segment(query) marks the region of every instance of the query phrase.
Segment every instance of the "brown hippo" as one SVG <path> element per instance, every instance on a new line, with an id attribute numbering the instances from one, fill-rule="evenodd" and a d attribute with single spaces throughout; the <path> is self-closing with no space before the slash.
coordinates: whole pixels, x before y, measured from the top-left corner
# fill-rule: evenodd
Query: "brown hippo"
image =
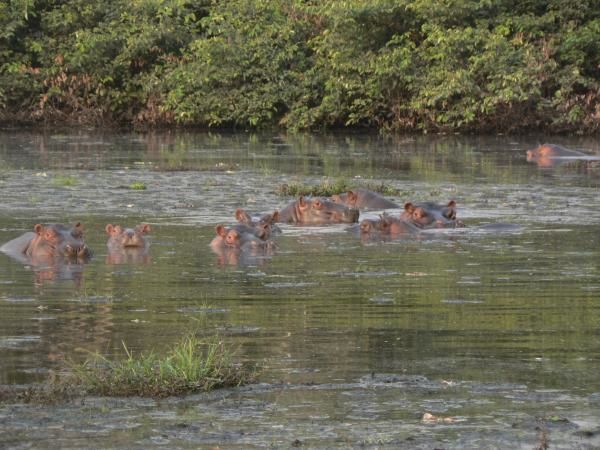
<path id="1" fill-rule="evenodd" d="M 383 209 L 400 208 L 400 206 L 377 193 L 363 188 L 356 188 L 358 189 L 351 190 L 345 193 L 332 195 L 330 200 L 335 203 L 344 205 L 351 208 L 368 209 Z"/>
<path id="2" fill-rule="evenodd" d="M 219 265 L 256 265 L 264 262 L 264 257 L 271 256 L 275 248 L 274 241 L 263 240 L 258 237 L 251 231 L 239 231 L 236 227 L 245 226 L 243 225 L 228 228 L 220 224 L 215 227 L 217 236 L 211 241 L 210 246 L 213 251 L 218 257 L 218 261 Z"/>
<path id="3" fill-rule="evenodd" d="M 146 236 L 151 230 L 150 224 L 142 224 L 138 225 L 134 228 L 124 228 L 119 225 L 106 224 L 105 229 L 109 237 L 106 245 L 110 248 L 145 248 L 149 245 Z"/>
<path id="4" fill-rule="evenodd" d="M 361 234 L 379 234 L 388 236 L 393 238 L 409 234 L 417 233 L 421 230 L 417 226 L 412 223 L 403 220 L 397 217 L 394 217 L 385 213 L 380 215 L 379 219 L 365 219 L 360 222 L 360 230 Z"/>
<path id="5" fill-rule="evenodd" d="M 354 223 L 358 222 L 359 214 L 359 210 L 355 208 L 349 208 L 343 205 L 335 203 L 329 200 L 321 198 L 306 198 L 301 195 L 298 199 L 289 204 L 279 212 L 279 221 L 284 223 L 305 224 L 313 224 L 317 225 L 341 223 Z"/>
<path id="6" fill-rule="evenodd" d="M 456 219 L 456 201 L 450 200 L 446 205 L 429 202 L 415 203 L 407 202 L 404 207 L 404 212 L 400 215 L 400 219 L 411 223 L 420 228 L 453 228 L 465 226 L 462 221 Z"/>
<path id="7" fill-rule="evenodd" d="M 583 153 L 578 151 L 567 149 L 559 145 L 553 144 L 544 144 L 537 147 L 536 149 L 527 151 L 527 162 L 536 162 L 539 167 L 550 167 L 567 162 L 571 159 L 584 158 L 588 157 Z"/>
<path id="8" fill-rule="evenodd" d="M 137 225 L 134 229 L 130 228 L 124 228 L 119 225 L 107 224 L 105 229 L 109 237 L 107 242 L 108 252 L 106 258 L 107 264 L 124 264 L 128 263 L 143 264 L 150 262 L 150 256 L 148 251 L 149 243 L 145 235 L 150 233 L 151 229 L 150 225 L 146 224 Z"/>
<path id="9" fill-rule="evenodd" d="M 228 228 L 221 224 L 220 224 L 215 227 L 215 229 L 217 236 L 211 241 L 210 246 L 213 250 L 228 248 L 238 249 L 238 250 L 261 249 L 267 249 L 271 248 L 275 245 L 272 241 L 264 240 L 258 237 L 250 231 L 240 231 L 234 227 Z"/>
<path id="10" fill-rule="evenodd" d="M 12 240 L 0 247 L 1 251 L 23 262 L 35 265 L 41 263 L 57 258 L 82 259 L 86 259 L 91 256 L 91 252 L 84 242 L 83 235 L 83 225 L 79 222 L 72 227 L 61 224 L 50 224 L 46 225 L 36 224 L 34 227 L 34 232 L 28 232 L 19 237 Z"/>
<path id="11" fill-rule="evenodd" d="M 268 239 L 272 234 L 277 234 L 281 233 L 281 229 L 275 224 L 279 219 L 279 213 L 276 209 L 272 214 L 268 213 L 263 215 L 257 219 L 253 219 L 245 210 L 238 208 L 235 213 L 236 220 L 238 221 L 241 226 L 234 226 L 239 231 L 246 232 L 251 232 L 261 239 L 264 240 Z"/>

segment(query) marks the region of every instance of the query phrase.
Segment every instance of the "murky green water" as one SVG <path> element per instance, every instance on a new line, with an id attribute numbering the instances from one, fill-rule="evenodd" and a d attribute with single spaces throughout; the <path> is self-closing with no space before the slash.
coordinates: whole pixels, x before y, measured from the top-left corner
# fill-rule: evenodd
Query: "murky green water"
<path id="1" fill-rule="evenodd" d="M 84 222 L 87 242 L 96 255 L 88 264 L 43 271 L 21 264 L 0 253 L 0 384 L 26 384 L 43 380 L 65 360 L 80 360 L 93 350 L 109 356 L 121 354 L 122 341 L 135 351 L 165 348 L 189 330 L 220 336 L 238 349 L 238 358 L 264 366 L 259 385 L 161 402 L 136 399 L 87 399 L 83 404 L 48 407 L 13 405 L 0 406 L 0 444 L 7 447 L 64 448 L 99 447 L 146 448 L 235 448 L 304 446 L 312 448 L 534 448 L 546 440 L 552 448 L 598 448 L 600 440 L 600 167 L 576 163 L 543 170 L 525 161 L 525 150 L 547 140 L 542 137 L 420 137 L 384 140 L 375 136 L 308 137 L 184 134 L 33 133 L 5 130 L 0 133 L 0 244 L 42 222 Z M 299 227 L 284 225 L 273 257 L 220 260 L 208 247 L 217 223 L 233 223 L 237 206 L 258 214 L 280 208 L 290 201 L 276 194 L 282 182 L 317 183 L 342 179 L 388 184 L 402 190 L 395 202 L 455 199 L 467 228 L 429 233 L 415 240 L 363 242 L 345 226 Z M 134 225 L 143 221 L 153 226 L 149 259 L 113 265 L 107 258 L 105 224 Z M 598 141 L 563 137 L 556 143 L 600 155 Z M 494 233 L 479 226 L 499 222 L 520 225 L 518 229 Z M 130 190 L 131 183 L 144 183 L 146 190 Z M 422 420 L 426 412 L 441 420 Z"/>

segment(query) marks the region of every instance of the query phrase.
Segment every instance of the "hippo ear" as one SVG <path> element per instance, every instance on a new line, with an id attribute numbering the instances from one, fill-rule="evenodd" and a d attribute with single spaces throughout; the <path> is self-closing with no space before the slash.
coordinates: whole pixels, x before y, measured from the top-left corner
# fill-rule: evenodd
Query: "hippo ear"
<path id="1" fill-rule="evenodd" d="M 306 205 L 306 201 L 303 195 L 300 195 L 298 198 L 298 204 L 302 207 L 304 207 Z"/>
<path id="2" fill-rule="evenodd" d="M 109 235 L 111 235 L 113 232 L 115 227 L 111 224 L 107 224 L 105 228 L 106 233 Z"/>
<path id="3" fill-rule="evenodd" d="M 351 190 L 347 192 L 348 198 L 348 199 L 351 203 L 355 203 L 357 199 L 357 194 L 353 191 Z"/>
<path id="4" fill-rule="evenodd" d="M 252 220 L 249 214 L 244 210 L 240 208 L 237 208 L 235 212 L 235 216 L 237 221 L 241 223 L 247 224 L 251 223 Z"/>
<path id="5" fill-rule="evenodd" d="M 39 224 L 37 224 L 34 226 L 34 230 L 39 236 L 42 233 L 44 228 L 43 225 Z"/>
<path id="6" fill-rule="evenodd" d="M 83 234 L 84 229 L 83 224 L 80 223 L 82 222 L 77 222 L 73 227 L 71 234 L 76 237 L 81 237 Z"/>
<path id="7" fill-rule="evenodd" d="M 224 238 L 227 234 L 227 231 L 224 226 L 225 225 L 219 224 L 215 227 L 216 234 Z"/>
<path id="8" fill-rule="evenodd" d="M 455 200 L 450 200 L 447 205 L 447 207 L 452 208 L 456 207 L 456 203 Z"/>
<path id="9" fill-rule="evenodd" d="M 278 222 L 280 218 L 278 210 L 275 210 L 272 215 L 270 223 L 274 223 Z"/>
<path id="10" fill-rule="evenodd" d="M 406 212 L 411 213 L 414 211 L 415 207 L 411 202 L 407 202 L 406 204 L 405 202 L 404 208 Z"/>
<path id="11" fill-rule="evenodd" d="M 141 224 L 136 227 L 136 228 L 139 232 L 143 234 L 147 234 L 150 233 L 151 229 L 151 228 L 149 224 Z"/>

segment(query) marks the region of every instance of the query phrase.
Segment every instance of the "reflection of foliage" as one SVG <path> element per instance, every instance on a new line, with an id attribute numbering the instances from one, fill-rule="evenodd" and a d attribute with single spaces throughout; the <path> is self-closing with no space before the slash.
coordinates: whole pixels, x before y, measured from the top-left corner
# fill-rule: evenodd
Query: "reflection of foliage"
<path id="1" fill-rule="evenodd" d="M 384 130 L 499 130 L 532 129 L 598 131 L 600 23 L 594 1 L 563 2 L 499 0 L 495 2 L 412 0 L 330 0 L 321 2 L 294 0 L 244 0 L 187 2 L 180 0 L 109 1 L 67 0 L 63 2 L 20 0 L 0 4 L 0 119 L 47 120 L 97 124 L 123 122 L 145 125 L 164 124 L 247 127 L 281 126 L 292 129 L 322 129 L 326 127 L 372 127 Z"/>

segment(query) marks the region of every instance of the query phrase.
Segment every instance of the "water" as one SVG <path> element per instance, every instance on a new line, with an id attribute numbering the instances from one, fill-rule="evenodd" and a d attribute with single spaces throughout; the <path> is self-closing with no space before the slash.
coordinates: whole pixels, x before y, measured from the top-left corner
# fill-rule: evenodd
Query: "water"
<path id="1" fill-rule="evenodd" d="M 152 448 L 251 447 L 369 448 L 534 448 L 547 441 L 550 448 L 597 448 L 600 444 L 600 232 L 600 167 L 582 161 L 542 169 L 525 161 L 525 151 L 546 140 L 542 137 L 411 137 L 391 139 L 362 135 L 328 137 L 181 133 L 146 134 L 77 132 L 45 133 L 5 130 L 0 133 L 0 244 L 32 228 L 35 223 L 81 221 L 94 256 L 90 263 L 40 271 L 0 254 L 0 385 L 39 383 L 67 360 L 82 361 L 92 350 L 110 357 L 122 354 L 122 342 L 135 351 L 164 349 L 190 330 L 209 336 L 217 334 L 237 350 L 237 359 L 260 364 L 263 369 L 256 385 L 184 398 L 162 400 L 90 398 L 81 403 L 54 406 L 0 405 L 0 443 L 6 447 L 65 448 L 98 447 Z M 208 247 L 217 223 L 234 224 L 234 209 L 241 206 L 254 213 L 273 212 L 291 200 L 276 193 L 282 183 L 315 183 L 342 178 L 351 183 L 384 183 L 400 190 L 395 202 L 455 199 L 466 228 L 425 234 L 418 239 L 391 241 L 362 241 L 345 226 L 299 227 L 284 225 L 274 256 L 221 261 Z M 132 225 L 142 222 L 152 224 L 149 259 L 114 265 L 107 259 L 105 224 Z M 561 138 L 556 143 L 598 156 L 600 145 L 584 138 Z M 131 190 L 132 183 L 144 183 L 146 190 Z M 500 222 L 516 226 L 486 228 Z"/>

